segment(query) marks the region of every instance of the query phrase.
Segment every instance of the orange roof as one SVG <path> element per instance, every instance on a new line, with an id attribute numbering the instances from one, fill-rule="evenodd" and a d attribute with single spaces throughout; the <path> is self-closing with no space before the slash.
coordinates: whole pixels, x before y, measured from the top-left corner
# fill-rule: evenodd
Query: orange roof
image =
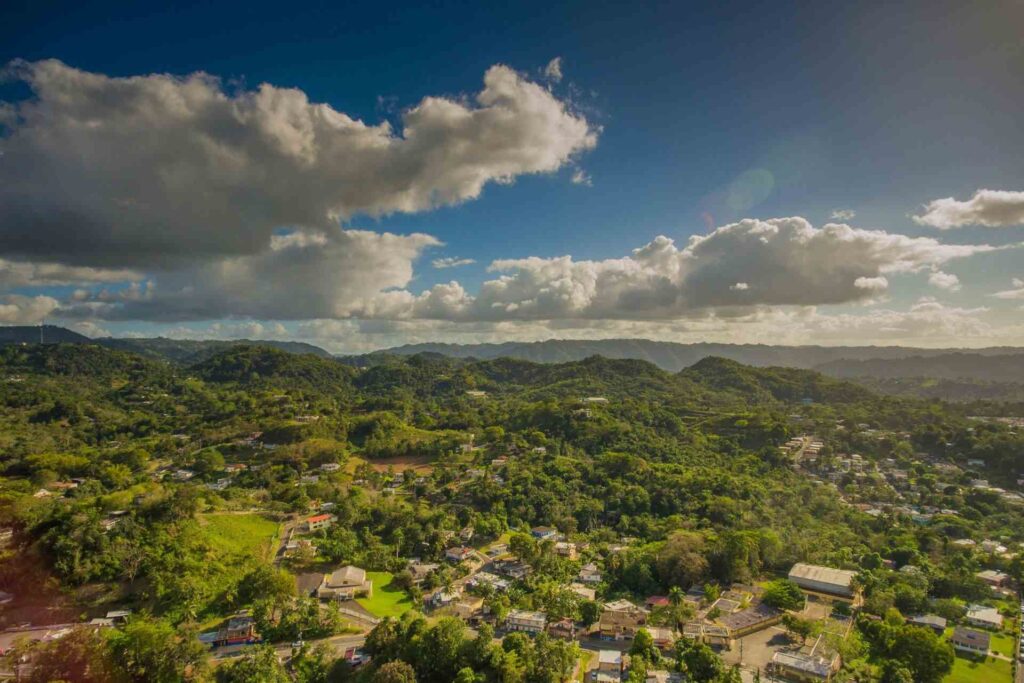
<path id="1" fill-rule="evenodd" d="M 321 514 L 319 515 L 312 516 L 307 519 L 307 522 L 313 522 L 313 523 L 326 520 L 330 518 L 330 514 Z"/>

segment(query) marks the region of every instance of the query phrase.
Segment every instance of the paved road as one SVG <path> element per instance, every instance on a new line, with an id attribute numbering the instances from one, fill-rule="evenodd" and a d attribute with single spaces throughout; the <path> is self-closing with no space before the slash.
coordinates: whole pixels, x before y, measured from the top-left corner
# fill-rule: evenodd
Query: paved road
<path id="1" fill-rule="evenodd" d="M 360 648 L 365 642 L 365 634 L 346 634 L 323 639 L 306 641 L 307 645 L 311 647 L 321 643 L 329 645 L 335 652 L 335 656 L 342 656 L 348 648 Z M 225 661 L 239 657 L 251 646 L 245 645 L 235 645 L 218 648 L 210 654 L 215 661 Z M 273 647 L 280 658 L 286 659 L 291 657 L 292 652 L 291 643 L 276 643 Z"/>

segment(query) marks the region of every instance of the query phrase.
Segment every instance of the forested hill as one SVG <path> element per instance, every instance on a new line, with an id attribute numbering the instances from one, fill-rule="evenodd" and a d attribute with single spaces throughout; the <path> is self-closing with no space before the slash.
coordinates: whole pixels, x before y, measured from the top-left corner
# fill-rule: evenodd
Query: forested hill
<path id="1" fill-rule="evenodd" d="M 192 367 L 189 371 L 207 381 L 268 384 L 341 394 L 353 392 L 366 398 L 409 399 L 425 400 L 443 397 L 466 397 L 468 392 L 481 391 L 495 397 L 514 396 L 529 400 L 579 400 L 589 397 L 600 397 L 615 401 L 654 399 L 692 406 L 814 402 L 841 404 L 878 399 L 876 395 L 859 385 L 828 377 L 813 371 L 785 368 L 755 368 L 722 358 L 707 358 L 677 374 L 669 373 L 646 361 L 595 357 L 566 363 L 546 364 L 508 358 L 481 360 L 454 359 L 434 354 L 381 357 L 381 362 L 366 369 L 358 370 L 337 360 L 300 356 L 260 347 L 235 347 Z"/>
<path id="2" fill-rule="evenodd" d="M 0 326 L 0 346 L 22 344 L 37 344 L 41 341 L 46 344 L 91 344 L 134 353 L 153 359 L 165 360 L 182 366 L 195 364 L 233 347 L 259 345 L 297 354 L 310 354 L 326 358 L 332 355 L 318 346 L 301 342 L 268 340 L 212 340 L 172 339 L 159 337 L 151 338 L 121 338 L 105 337 L 93 339 L 63 327 L 45 325 L 41 326 Z"/>
<path id="3" fill-rule="evenodd" d="M 330 354 L 322 348 L 301 342 L 268 340 L 180 340 L 157 337 L 135 339 L 106 337 L 92 342 L 108 347 L 166 360 L 181 365 L 193 365 L 232 348 L 242 346 L 261 346 L 295 354 L 309 354 L 329 359 Z"/>
<path id="4" fill-rule="evenodd" d="M 0 345 L 17 344 L 30 344 L 39 343 L 41 339 L 45 343 L 91 343 L 91 339 L 85 336 L 62 327 L 50 325 L 41 326 L 0 326 Z"/>
<path id="5" fill-rule="evenodd" d="M 690 379 L 708 389 L 732 393 L 749 400 L 759 398 L 763 400 L 773 399 L 785 402 L 810 401 L 826 403 L 850 403 L 871 399 L 872 392 L 858 385 L 834 379 L 813 371 L 790 368 L 757 368 L 743 365 L 735 361 L 709 356 L 681 372 L 681 376 Z"/>
<path id="6" fill-rule="evenodd" d="M 863 377 L 886 378 L 916 377 L 939 379 L 971 379 L 989 382 L 1024 382 L 1024 353 L 993 355 L 957 352 L 928 357 L 917 355 L 900 359 L 838 360 L 818 365 L 816 369 L 831 376 L 846 378 L 859 378 Z"/>
<path id="7" fill-rule="evenodd" d="M 335 360 L 308 354 L 295 354 L 263 346 L 234 346 L 220 352 L 191 367 L 190 371 L 204 380 L 212 382 L 232 382 L 244 384 L 256 384 L 261 383 L 299 389 L 346 393 L 350 391 L 355 370 Z"/>
<path id="8" fill-rule="evenodd" d="M 754 368 L 726 359 L 710 357 L 678 373 L 669 373 L 646 361 L 593 357 L 567 363 L 547 364 L 508 358 L 465 360 L 430 354 L 384 357 L 382 363 L 360 370 L 335 359 L 306 354 L 294 354 L 263 346 L 232 346 L 184 369 L 138 354 L 87 344 L 11 345 L 0 350 L 0 370 L 9 377 L 40 375 L 71 377 L 86 385 L 94 380 L 107 384 L 128 381 L 155 385 L 193 377 L 208 383 L 297 390 L 340 397 L 426 399 L 450 396 L 466 397 L 467 392 L 482 391 L 495 397 L 515 396 L 531 400 L 580 400 L 590 396 L 619 401 L 653 398 L 695 405 L 816 401 L 826 403 L 847 403 L 877 399 L 873 393 L 856 384 L 835 379 L 813 371 L 785 368 Z"/>
<path id="9" fill-rule="evenodd" d="M 749 365 L 765 367 L 771 366 L 811 369 L 821 364 L 840 359 L 860 360 L 875 359 L 896 359 L 917 356 L 924 358 L 946 355 L 957 349 L 920 349 L 900 347 L 839 347 L 746 345 L 703 343 L 685 344 L 637 339 L 612 339 L 608 340 L 550 340 L 538 342 L 515 342 L 468 345 L 429 343 L 400 346 L 379 353 L 397 355 L 413 355 L 421 353 L 435 353 L 452 357 L 486 359 L 506 357 L 545 363 L 560 363 L 579 360 L 596 355 L 612 358 L 625 358 L 645 360 L 671 372 L 677 372 L 709 356 L 721 357 Z M 1010 347 L 994 347 L 970 351 L 979 356 L 1003 355 L 1021 351 Z"/>

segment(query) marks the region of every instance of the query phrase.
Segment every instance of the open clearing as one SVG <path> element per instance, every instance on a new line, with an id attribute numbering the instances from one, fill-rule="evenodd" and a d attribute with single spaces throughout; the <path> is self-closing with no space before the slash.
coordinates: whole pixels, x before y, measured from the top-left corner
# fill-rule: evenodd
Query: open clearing
<path id="1" fill-rule="evenodd" d="M 397 617 L 407 611 L 414 605 L 404 591 L 392 585 L 393 574 L 386 572 L 367 572 L 367 577 L 373 581 L 373 596 L 369 598 L 357 598 L 358 603 L 377 617 L 381 618 L 389 616 Z"/>
<path id="2" fill-rule="evenodd" d="M 412 470 L 419 474 L 428 474 L 434 470 L 432 459 L 428 456 L 399 456 L 398 457 L 367 459 L 361 459 L 353 458 L 353 461 L 359 461 L 368 463 L 376 472 L 386 472 L 389 468 L 396 472 L 403 472 L 407 470 Z"/>
<path id="3" fill-rule="evenodd" d="M 991 657 L 979 658 L 968 658 L 958 653 L 956 657 L 952 672 L 944 679 L 942 683 L 1011 683 L 1011 666 L 1010 662 Z"/>
<path id="4" fill-rule="evenodd" d="M 200 521 L 205 532 L 218 549 L 230 554 L 255 557 L 261 559 L 268 559 L 276 544 L 280 524 L 255 513 L 244 513 L 242 514 L 210 514 L 201 516 Z"/>

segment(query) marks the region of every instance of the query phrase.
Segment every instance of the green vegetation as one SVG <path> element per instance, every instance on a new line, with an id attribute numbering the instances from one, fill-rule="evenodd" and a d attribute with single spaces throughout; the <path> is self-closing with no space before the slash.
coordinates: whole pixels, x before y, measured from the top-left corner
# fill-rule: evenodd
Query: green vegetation
<path id="1" fill-rule="evenodd" d="M 986 657 L 968 656 L 958 652 L 951 672 L 943 679 L 943 683 L 986 683 L 998 681 L 1011 681 L 1011 663 L 991 656 Z"/>
<path id="2" fill-rule="evenodd" d="M 146 670 L 196 671 L 195 681 L 211 677 L 190 651 L 201 625 L 208 637 L 239 610 L 248 610 L 261 637 L 272 643 L 311 641 L 350 630 L 339 610 L 308 595 L 319 576 L 349 564 L 368 570 L 375 593 L 360 604 L 385 620 L 370 636 L 377 660 L 353 675 L 357 681 L 401 680 L 411 667 L 417 680 L 549 681 L 578 653 L 561 641 L 507 636 L 499 646 L 468 637 L 459 622 L 420 619 L 421 599 L 464 583 L 469 568 L 444 562 L 446 548 L 506 542 L 518 572 L 501 591 L 482 584 L 466 588 L 499 621 L 513 609 L 536 610 L 591 626 L 609 601 L 664 596 L 649 624 L 678 629 L 698 616 L 689 589 L 707 604 L 739 582 L 763 585 L 766 604 L 799 611 L 804 597 L 784 576 L 796 561 L 855 571 L 865 604 L 853 614 L 837 608 L 830 626 L 803 613 L 784 622 L 795 641 L 834 640 L 850 679 L 937 681 L 966 667 L 931 631 L 905 624 L 909 616 L 935 612 L 957 624 L 968 603 L 998 604 L 976 573 L 986 568 L 1024 579 L 1024 560 L 980 546 L 1018 548 L 1024 537 L 1022 506 L 1010 495 L 1023 468 L 1024 433 L 1005 422 L 972 419 L 971 407 L 881 395 L 807 370 L 756 368 L 712 357 L 674 374 L 642 361 L 589 358 L 552 366 L 505 358 L 466 360 L 427 355 L 342 361 L 259 347 L 230 347 L 186 366 L 89 344 L 0 347 L 0 526 L 11 531 L 9 546 L 0 549 L 0 585 L 17 597 L 0 612 L 0 627 L 28 621 L 43 608 L 73 621 L 128 607 L 148 630 L 110 629 L 111 641 L 63 651 L 41 645 L 30 654 L 56 679 L 95 649 L 96 670 L 149 660 L 144 643 L 158 641 L 181 655 Z M 685 645 L 669 656 L 658 655 L 639 638 L 636 667 L 669 667 L 705 681 L 735 677 L 711 649 Z M 313 645 L 284 669 L 293 681 L 345 669 Z M 217 677 L 280 674 L 263 650 L 255 650 Z M 568 587 L 591 563 L 599 575 L 586 598 Z M 541 525 L 576 545 L 571 553 L 528 532 Z M 328 527 L 308 534 L 301 520 L 320 511 L 333 517 Z M 415 582 L 407 566 L 412 557 L 440 566 Z M 804 457 L 808 440 L 804 434 L 822 440 L 814 458 Z M 1008 654 L 1012 646 L 1003 635 L 994 646 Z M 283 529 L 292 543 L 277 557 Z"/>
<path id="3" fill-rule="evenodd" d="M 201 515 L 199 519 L 204 532 L 214 546 L 224 551 L 244 557 L 266 560 L 270 558 L 275 550 L 278 538 L 279 524 L 269 520 L 259 514 L 249 513 L 236 514 L 228 513 Z"/>
<path id="4" fill-rule="evenodd" d="M 393 580 L 394 575 L 388 572 L 368 572 L 367 578 L 373 582 L 373 595 L 369 598 L 361 598 L 356 601 L 377 617 L 398 617 L 413 607 L 412 602 L 406 590 L 396 585 Z"/>

